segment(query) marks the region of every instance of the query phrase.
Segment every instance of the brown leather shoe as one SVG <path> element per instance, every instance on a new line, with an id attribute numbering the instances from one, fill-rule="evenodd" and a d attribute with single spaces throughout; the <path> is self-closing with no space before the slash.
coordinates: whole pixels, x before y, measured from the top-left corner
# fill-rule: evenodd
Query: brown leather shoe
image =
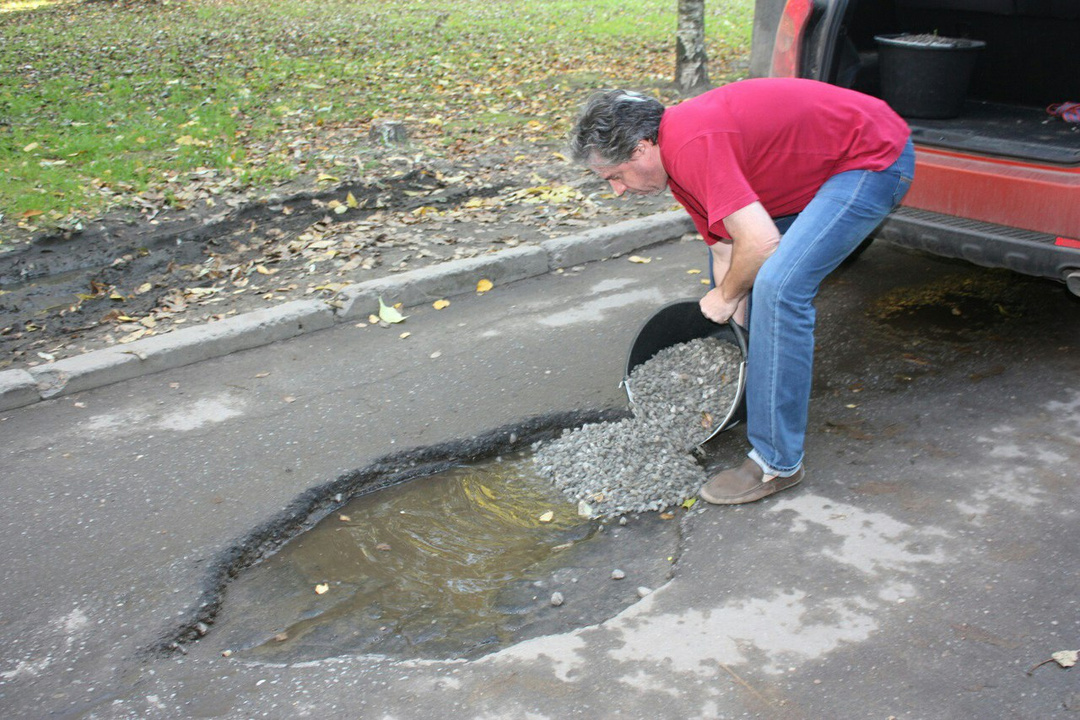
<path id="1" fill-rule="evenodd" d="M 700 489 L 699 494 L 702 499 L 713 504 L 739 504 L 753 502 L 798 484 L 805 476 L 804 470 L 801 466 L 795 474 L 789 477 L 770 476 L 766 477 L 761 467 L 749 457 L 740 467 L 722 471 L 716 475 Z"/>

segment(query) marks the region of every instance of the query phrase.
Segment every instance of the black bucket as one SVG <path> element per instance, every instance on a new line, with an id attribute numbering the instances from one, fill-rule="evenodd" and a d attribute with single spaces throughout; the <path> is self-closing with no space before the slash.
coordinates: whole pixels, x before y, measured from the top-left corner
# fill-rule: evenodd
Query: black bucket
<path id="1" fill-rule="evenodd" d="M 936 38 L 929 42 L 904 40 L 911 35 L 875 35 L 879 48 L 879 61 L 882 97 L 900 116 L 927 119 L 943 119 L 956 117 L 961 114 L 973 71 L 980 51 L 986 44 L 981 41 L 965 39 Z"/>
<path id="2" fill-rule="evenodd" d="M 623 384 L 629 400 L 633 402 L 632 390 L 629 377 L 635 368 L 649 360 L 660 351 L 669 347 L 701 338 L 714 337 L 722 341 L 733 343 L 739 350 L 742 359 L 739 366 L 736 391 L 732 406 L 724 409 L 725 413 L 722 421 L 716 425 L 710 434 L 699 442 L 699 446 L 714 438 L 721 432 L 735 426 L 746 419 L 745 393 L 746 375 L 747 340 L 745 330 L 733 321 L 723 324 L 714 323 L 702 315 L 698 299 L 674 302 L 661 308 L 640 328 L 628 356 Z"/>

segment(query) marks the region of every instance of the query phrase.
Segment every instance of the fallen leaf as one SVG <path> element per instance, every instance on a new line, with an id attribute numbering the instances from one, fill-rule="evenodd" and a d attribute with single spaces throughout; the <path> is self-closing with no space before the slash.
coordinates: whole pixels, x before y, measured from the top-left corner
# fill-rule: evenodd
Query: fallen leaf
<path id="1" fill-rule="evenodd" d="M 283 401 L 287 403 L 292 403 L 296 401 L 296 398 L 293 396 L 284 396 Z"/>
<path id="2" fill-rule="evenodd" d="M 391 546 L 386 543 L 380 543 L 376 545 L 376 550 L 386 552 L 391 551 Z"/>
<path id="3" fill-rule="evenodd" d="M 339 514 L 339 520 L 343 522 L 349 522 L 351 521 L 351 517 L 343 514 Z"/>
<path id="4" fill-rule="evenodd" d="M 325 583 L 321 584 L 316 584 L 315 589 L 316 594 L 321 595 L 326 593 L 329 589 L 329 585 Z"/>
<path id="5" fill-rule="evenodd" d="M 379 310 L 378 319 L 388 323 L 398 323 L 403 322 L 406 318 L 394 307 L 386 305 L 381 297 L 379 299 Z"/>
<path id="6" fill-rule="evenodd" d="M 348 208 L 359 208 L 359 203 L 351 192 L 348 192 L 346 199 L 346 204 Z"/>
<path id="7" fill-rule="evenodd" d="M 433 304 L 433 308 L 437 310 L 442 310 L 450 305 L 450 301 L 445 299 L 436 300 Z"/>
<path id="8" fill-rule="evenodd" d="M 255 374 L 254 378 L 264 378 L 269 376 L 271 372 L 262 372 Z"/>
<path id="9" fill-rule="evenodd" d="M 184 146 L 207 146 L 211 143 L 193 137 L 189 135 L 185 135 L 180 137 L 176 138 L 175 142 L 179 145 Z"/>
<path id="10" fill-rule="evenodd" d="M 682 508 L 689 510 L 695 505 L 697 501 L 696 497 L 685 499 L 681 505 Z"/>
<path id="11" fill-rule="evenodd" d="M 360 266 L 362 261 L 360 257 L 354 257 L 345 263 L 347 264 L 341 266 L 338 270 L 338 274 L 344 274 L 353 270 Z"/>
<path id="12" fill-rule="evenodd" d="M 695 275 L 696 274 L 700 274 L 702 270 L 696 269 L 689 269 L 691 270 L 687 270 L 687 274 Z"/>
<path id="13" fill-rule="evenodd" d="M 313 289 L 317 291 L 327 291 L 335 293 L 339 292 L 343 289 L 348 286 L 348 283 L 341 282 L 343 283 L 328 283 L 314 287 Z"/>
<path id="14" fill-rule="evenodd" d="M 476 291 L 479 293 L 484 293 L 489 291 L 493 288 L 493 284 L 490 280 L 486 279 L 481 279 L 477 284 Z"/>
<path id="15" fill-rule="evenodd" d="M 195 287 L 191 288 L 186 288 L 184 293 L 200 297 L 208 296 L 218 292 L 222 289 L 218 287 Z M 267 274 L 271 274 L 268 270 Z"/>
<path id="16" fill-rule="evenodd" d="M 674 518 L 674 514 L 665 512 L 660 514 L 660 518 L 665 520 L 672 519 Z"/>
<path id="17" fill-rule="evenodd" d="M 628 258 L 629 262 L 641 264 L 646 264 L 651 262 L 651 258 L 644 257 L 635 255 L 632 255 Z"/>
<path id="18" fill-rule="evenodd" d="M 273 639 L 277 642 L 282 642 L 287 641 L 289 637 L 286 632 L 282 632 L 275 635 Z"/>
<path id="19" fill-rule="evenodd" d="M 1052 659 L 1058 663 L 1061 667 L 1066 668 L 1076 665 L 1080 657 L 1080 651 L 1058 651 L 1051 654 Z"/>
<path id="20" fill-rule="evenodd" d="M 431 359 L 435 359 L 440 358 L 442 354 L 441 351 L 435 351 L 428 357 Z"/>
<path id="21" fill-rule="evenodd" d="M 141 338 L 150 332 L 149 329 L 143 328 L 135 331 L 118 339 L 117 342 L 122 344 L 126 344 L 132 342 Z"/>
<path id="22" fill-rule="evenodd" d="M 378 324 L 380 320 L 380 319 L 377 315 L 371 314 L 373 315 L 369 315 L 368 322 L 373 325 Z"/>
<path id="23" fill-rule="evenodd" d="M 538 520 L 543 523 L 549 523 L 553 520 L 554 516 L 554 512 L 549 510 L 541 515 Z"/>
<path id="24" fill-rule="evenodd" d="M 32 142 L 24 147 L 23 150 L 25 152 L 31 152 L 41 146 L 36 142 Z"/>
<path id="25" fill-rule="evenodd" d="M 411 333 L 407 331 L 402 333 L 398 336 L 402 339 L 407 339 L 411 334 Z"/>
<path id="26" fill-rule="evenodd" d="M 1056 662 L 1061 668 L 1067 668 L 1075 666 L 1080 658 L 1080 651 L 1060 651 L 1052 653 L 1051 658 L 1038 663 L 1027 671 L 1027 675 L 1030 676 L 1039 668 L 1052 662 Z"/>

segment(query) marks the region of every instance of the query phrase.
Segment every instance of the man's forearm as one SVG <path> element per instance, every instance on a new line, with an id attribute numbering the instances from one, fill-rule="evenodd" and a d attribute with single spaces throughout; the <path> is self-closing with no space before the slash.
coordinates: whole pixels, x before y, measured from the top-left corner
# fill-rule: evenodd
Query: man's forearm
<path id="1" fill-rule="evenodd" d="M 758 272 L 765 261 L 775 251 L 775 246 L 760 246 L 755 244 L 750 247 L 742 246 L 737 241 L 733 246 L 727 271 L 717 283 L 724 297 L 731 300 L 739 300 L 748 295 L 754 283 Z"/>
<path id="2" fill-rule="evenodd" d="M 757 202 L 729 216 L 724 222 L 732 237 L 728 270 L 717 284 L 724 296 L 732 300 L 744 298 L 750 291 L 759 271 L 764 263 L 775 251 L 779 243 L 780 235 L 771 219 Z"/>

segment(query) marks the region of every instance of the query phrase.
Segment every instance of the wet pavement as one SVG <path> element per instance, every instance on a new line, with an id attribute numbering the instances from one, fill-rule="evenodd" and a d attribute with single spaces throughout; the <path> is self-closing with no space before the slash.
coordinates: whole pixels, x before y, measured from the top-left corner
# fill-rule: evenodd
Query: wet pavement
<path id="1" fill-rule="evenodd" d="M 766 501 L 742 507 L 695 507 L 675 518 L 682 534 L 670 581 L 601 624 L 556 630 L 475 660 L 399 660 L 357 655 L 282 664 L 224 655 L 212 624 L 182 653 L 161 653 L 158 648 L 194 617 L 206 617 L 216 571 L 244 560 L 257 527 L 269 548 L 302 510 L 331 511 L 333 493 L 380 459 L 404 471 L 427 447 L 494 438 L 538 417 L 625 408 L 620 381 L 627 350 L 640 324 L 665 302 L 699 294 L 705 251 L 695 242 L 674 242 L 650 249 L 648 264 L 610 260 L 453 299 L 449 309 L 412 308 L 405 324 L 388 329 L 342 325 L 259 348 L 0 414 L 0 478 L 6 499 L 0 518 L 5 581 L 0 589 L 0 705 L 6 717 L 691 718 L 1064 718 L 1080 716 L 1078 669 L 1042 663 L 1056 651 L 1080 649 L 1080 527 L 1076 524 L 1080 446 L 1080 303 L 1059 286 L 875 246 L 827 282 L 818 301 L 818 350 L 805 483 Z M 737 429 L 715 440 L 708 460 L 715 466 L 738 460 L 746 448 Z M 565 607 L 591 600 L 565 589 Z"/>

